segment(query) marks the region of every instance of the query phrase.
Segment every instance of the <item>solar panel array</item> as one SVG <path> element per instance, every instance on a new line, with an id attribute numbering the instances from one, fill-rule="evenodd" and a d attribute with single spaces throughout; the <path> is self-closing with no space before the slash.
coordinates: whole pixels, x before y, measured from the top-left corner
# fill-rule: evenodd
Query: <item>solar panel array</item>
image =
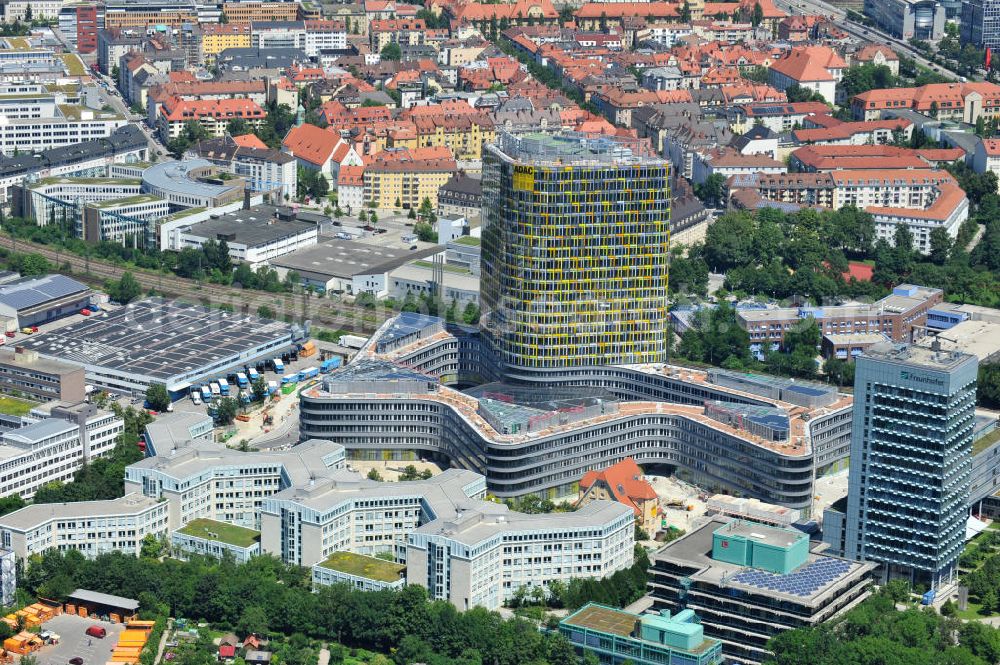
<path id="1" fill-rule="evenodd" d="M 0 287 L 0 303 L 19 311 L 40 305 L 47 302 L 75 294 L 85 295 L 89 293 L 89 287 L 75 280 L 60 274 L 54 274 L 37 278 L 25 278 Z"/>
<path id="2" fill-rule="evenodd" d="M 840 559 L 825 557 L 804 565 L 792 572 L 783 575 L 755 569 L 744 570 L 732 577 L 731 581 L 759 588 L 802 597 L 809 597 L 846 573 L 851 569 L 851 562 Z"/>

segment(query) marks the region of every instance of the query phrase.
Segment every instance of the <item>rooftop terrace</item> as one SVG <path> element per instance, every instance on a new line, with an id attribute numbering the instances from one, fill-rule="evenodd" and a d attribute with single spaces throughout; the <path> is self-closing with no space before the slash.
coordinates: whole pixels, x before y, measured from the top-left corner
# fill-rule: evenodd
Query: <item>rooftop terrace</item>
<path id="1" fill-rule="evenodd" d="M 177 531 L 181 534 L 244 548 L 252 546 L 260 541 L 260 532 L 228 523 L 205 518 L 199 518 L 190 522 Z"/>
<path id="2" fill-rule="evenodd" d="M 400 564 L 376 558 L 343 551 L 333 552 L 329 558 L 317 565 L 323 568 L 359 577 L 385 582 L 395 582 L 399 580 L 405 570 L 405 566 Z"/>

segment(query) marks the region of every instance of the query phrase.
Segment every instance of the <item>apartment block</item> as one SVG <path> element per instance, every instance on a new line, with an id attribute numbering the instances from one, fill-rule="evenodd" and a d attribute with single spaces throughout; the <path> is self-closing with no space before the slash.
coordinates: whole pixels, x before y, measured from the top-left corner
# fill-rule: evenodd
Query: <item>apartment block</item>
<path id="1" fill-rule="evenodd" d="M 0 104 L 0 151 L 5 155 L 28 152 L 39 152 L 95 139 L 107 138 L 117 129 L 127 124 L 126 119 L 114 112 L 87 107 L 82 90 L 50 92 L 39 84 L 31 90 L 5 95 Z"/>
<path id="2" fill-rule="evenodd" d="M 221 136 L 226 132 L 229 122 L 239 119 L 244 121 L 252 128 L 259 128 L 266 116 L 266 111 L 257 103 L 247 99 L 227 99 L 187 101 L 175 97 L 164 102 L 159 108 L 157 123 L 157 130 L 163 141 L 167 142 L 180 135 L 186 123 L 192 121 L 199 122 L 211 136 Z"/>
<path id="3" fill-rule="evenodd" d="M 366 167 L 364 174 L 364 199 L 366 203 L 374 202 L 379 208 L 394 208 L 398 200 L 403 208 L 418 208 L 425 198 L 430 200 L 432 206 L 437 207 L 437 191 L 458 171 L 457 164 L 450 150 L 442 146 L 411 149 L 403 148 L 390 148 L 378 153 Z"/>
<path id="4" fill-rule="evenodd" d="M 34 504 L 0 517 L 0 543 L 15 553 L 18 559 L 24 560 L 52 549 L 78 551 L 89 559 L 117 550 L 137 557 L 141 551 L 143 539 L 148 535 L 160 538 L 167 535 L 167 505 L 153 499 L 136 494 L 130 494 L 118 499 L 68 503 Z"/>
<path id="5" fill-rule="evenodd" d="M 225 24 L 206 24 L 202 26 L 202 52 L 206 60 L 214 61 L 216 55 L 229 48 L 248 48 L 252 46 L 251 26 L 247 23 L 227 23 Z"/>

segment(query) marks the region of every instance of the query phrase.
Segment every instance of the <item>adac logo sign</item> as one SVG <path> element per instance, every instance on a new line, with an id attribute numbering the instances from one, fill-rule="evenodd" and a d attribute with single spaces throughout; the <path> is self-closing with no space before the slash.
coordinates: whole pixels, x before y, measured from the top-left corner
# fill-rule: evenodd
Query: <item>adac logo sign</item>
<path id="1" fill-rule="evenodd" d="M 534 191 L 534 178 L 535 174 L 534 167 L 525 165 L 515 165 L 513 172 L 513 186 L 514 190 L 529 191 Z"/>
<path id="2" fill-rule="evenodd" d="M 923 385 L 942 387 L 946 384 L 942 378 L 908 371 L 901 371 L 901 378 L 902 380 Z"/>

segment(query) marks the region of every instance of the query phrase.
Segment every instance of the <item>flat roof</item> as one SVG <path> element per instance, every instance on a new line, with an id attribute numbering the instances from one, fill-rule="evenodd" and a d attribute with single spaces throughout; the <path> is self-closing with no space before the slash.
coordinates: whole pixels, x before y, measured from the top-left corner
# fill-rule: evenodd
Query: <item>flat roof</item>
<path id="1" fill-rule="evenodd" d="M 571 625 L 625 637 L 632 636 L 638 617 L 627 612 L 597 605 L 590 604 L 565 619 L 563 623 L 567 625 Z"/>
<path id="2" fill-rule="evenodd" d="M 782 575 L 712 559 L 714 533 L 734 519 L 720 516 L 712 519 L 693 531 L 667 545 L 653 555 L 653 560 L 663 560 L 698 570 L 688 576 L 695 582 L 701 581 L 718 588 L 735 587 L 749 593 L 805 605 L 816 606 L 826 603 L 841 592 L 844 584 L 859 579 L 875 567 L 875 563 L 861 563 L 827 555 L 810 552 L 805 563 L 787 575 Z M 754 528 L 765 529 L 774 527 L 752 524 Z"/>
<path id="3" fill-rule="evenodd" d="M 79 366 L 65 363 L 55 360 L 48 359 L 40 356 L 32 360 L 25 359 L 23 354 L 18 354 L 13 348 L 0 348 L 0 364 L 9 365 L 22 368 L 29 368 L 41 372 L 59 376 L 63 376 L 81 371 Z"/>
<path id="4" fill-rule="evenodd" d="M 0 517 L 0 526 L 21 531 L 29 530 L 53 519 L 76 519 L 83 518 L 128 515 L 140 513 L 158 504 L 157 500 L 138 493 L 132 493 L 123 497 L 107 500 L 86 501 L 62 503 L 52 503 L 32 504 L 4 516 Z"/>
<path id="5" fill-rule="evenodd" d="M 805 533 L 742 520 L 734 520 L 718 529 L 717 533 L 744 538 L 776 547 L 787 548 L 807 537 Z"/>
<path id="6" fill-rule="evenodd" d="M 201 222 L 196 223 L 183 230 L 182 233 L 213 239 L 225 237 L 229 243 L 237 243 L 252 247 L 256 247 L 317 230 L 317 223 L 288 219 L 279 219 L 276 215 L 278 210 L 272 206 L 256 206 L 249 209 L 240 210 Z"/>
<path id="7" fill-rule="evenodd" d="M 965 320 L 944 331 L 937 339 L 941 342 L 942 349 L 970 354 L 975 356 L 982 362 L 1000 353 L 1000 323 L 982 320 Z"/>
<path id="8" fill-rule="evenodd" d="M 868 358 L 886 362 L 895 362 L 900 364 L 916 366 L 932 370 L 943 371 L 950 371 L 971 360 L 975 356 L 951 350 L 938 350 L 925 346 L 914 344 L 899 344 L 891 342 L 881 342 L 870 347 L 863 355 Z"/>
<path id="9" fill-rule="evenodd" d="M 169 161 L 156 164 L 143 171 L 142 179 L 144 183 L 162 190 L 201 197 L 218 197 L 233 189 L 233 184 L 229 183 L 218 185 L 202 182 L 191 177 L 190 172 L 195 169 L 213 167 L 213 163 L 203 159 L 190 159 L 181 161 Z"/>
<path id="10" fill-rule="evenodd" d="M 20 428 L 3 433 L 2 438 L 4 443 L 16 445 L 30 445 L 51 437 L 70 431 L 78 430 L 78 425 L 58 418 L 47 418 Z"/>
<path id="11" fill-rule="evenodd" d="M 260 347 L 284 340 L 291 344 L 291 325 L 250 315 L 235 314 L 212 308 L 155 298 L 149 298 L 106 313 L 102 316 L 92 317 L 23 341 L 21 345 L 47 357 L 92 367 L 104 368 L 166 382 L 177 375 L 208 371 L 209 367 L 228 358 L 236 358 Z M 275 353 L 279 354 L 281 349 L 275 346 Z"/>
<path id="12" fill-rule="evenodd" d="M 249 547 L 260 542 L 260 532 L 255 530 L 220 521 L 204 518 L 199 518 L 191 521 L 175 532 L 207 540 L 219 542 L 243 548 Z"/>
<path id="13" fill-rule="evenodd" d="M 422 250 L 399 249 L 350 240 L 338 239 L 329 239 L 318 243 L 314 246 L 281 256 L 269 261 L 272 265 L 302 272 L 306 272 L 331 278 L 349 279 L 355 275 L 379 272 L 387 272 L 413 260 L 430 256 L 442 250 L 438 245 Z"/>
<path id="14" fill-rule="evenodd" d="M 324 561 L 316 565 L 319 567 L 356 576 L 384 582 L 395 582 L 399 580 L 407 567 L 403 565 L 377 558 L 344 551 L 338 551 L 333 553 Z"/>

